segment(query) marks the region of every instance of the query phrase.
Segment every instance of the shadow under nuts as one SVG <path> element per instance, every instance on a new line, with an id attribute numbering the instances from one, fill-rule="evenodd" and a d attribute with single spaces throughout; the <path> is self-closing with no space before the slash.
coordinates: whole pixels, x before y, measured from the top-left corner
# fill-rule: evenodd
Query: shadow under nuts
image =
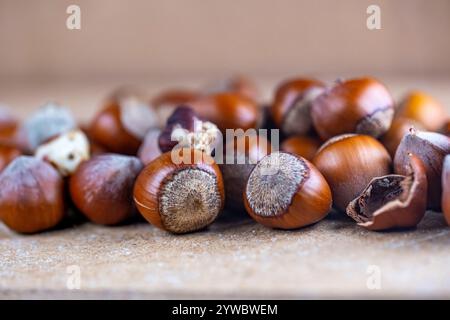
<path id="1" fill-rule="evenodd" d="M 438 133 L 418 131 L 412 129 L 410 133 L 404 136 L 399 146 L 398 146 L 394 160 L 394 165 L 395 173 L 405 175 L 407 170 L 407 165 L 409 162 L 409 152 L 420 158 L 425 166 L 428 183 L 428 187 L 427 202 L 428 208 L 439 210 L 441 206 L 441 200 L 442 190 L 441 183 L 442 167 L 445 156 L 450 153 L 450 138 L 444 135 Z"/>
<path id="2" fill-rule="evenodd" d="M 11 162 L 0 175 L 0 218 L 10 229 L 23 233 L 32 233 L 42 231 L 56 226 L 63 219 L 65 212 L 64 201 L 63 180 L 56 169 L 46 162 L 33 157 L 25 156 L 20 156 Z"/>
<path id="3" fill-rule="evenodd" d="M 106 154 L 93 157 L 89 160 L 82 163 L 70 179 L 69 184 L 70 194 L 73 201 L 77 208 L 91 221 L 95 223 L 107 225 L 112 225 L 120 223 L 131 217 L 135 211 L 133 200 L 133 187 L 136 178 L 143 166 L 139 159 L 135 157 L 113 154 Z"/>
<path id="4" fill-rule="evenodd" d="M 406 176 L 393 174 L 380 177 L 374 178 L 364 190 L 359 197 L 350 202 L 347 208 L 347 214 L 355 220 L 361 226 L 370 230 L 384 230 L 394 228 L 402 228 L 415 227 L 420 222 L 424 215 L 426 210 L 426 204 L 427 182 L 425 169 L 421 160 L 417 157 L 413 155 L 409 155 L 410 162 L 407 167 L 408 173 Z"/>
<path id="5" fill-rule="evenodd" d="M 293 229 L 309 225 L 319 221 L 325 217 L 331 209 L 332 197 L 330 188 L 324 177 L 309 161 L 291 154 L 280 152 L 275 152 L 263 158 L 254 168 L 249 177 L 243 194 L 245 207 L 249 215 L 258 222 L 266 226 L 283 229 Z"/>
<path id="6" fill-rule="evenodd" d="M 172 161 L 172 152 L 165 153 L 153 161 L 141 172 L 136 181 L 134 192 L 134 201 L 139 211 L 148 222 L 160 228 L 173 233 L 186 233 L 202 229 L 211 224 L 217 217 L 224 205 L 224 186 L 221 172 L 210 156 L 198 150 L 192 149 L 173 150 L 173 152 L 179 152 L 181 157 L 186 161 Z"/>
<path id="7" fill-rule="evenodd" d="M 348 134 L 335 137 L 326 142 L 318 151 L 312 162 L 324 176 L 330 185 L 333 195 L 333 202 L 335 207 L 344 212 L 350 201 L 357 197 L 373 178 L 390 174 L 392 161 L 387 151 L 382 144 L 372 137 L 364 135 Z"/>
<path id="8" fill-rule="evenodd" d="M 393 101 L 392 97 L 384 85 L 372 78 L 360 78 L 336 83 L 334 87 L 326 90 L 312 102 L 311 115 L 315 129 L 319 135 L 324 140 L 329 139 L 340 134 L 351 133 L 364 134 L 372 136 L 376 138 L 382 135 L 389 129 L 394 114 Z"/>

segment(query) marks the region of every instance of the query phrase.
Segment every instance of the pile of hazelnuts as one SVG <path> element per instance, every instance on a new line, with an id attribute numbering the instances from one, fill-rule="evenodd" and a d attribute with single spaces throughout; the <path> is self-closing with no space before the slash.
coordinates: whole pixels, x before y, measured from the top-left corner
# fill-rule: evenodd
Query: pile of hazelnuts
<path id="1" fill-rule="evenodd" d="M 74 208 L 94 223 L 105 225 L 121 224 L 140 215 L 153 225 L 173 233 L 185 233 L 203 229 L 215 221 L 220 214 L 246 214 L 265 226 L 282 229 L 294 229 L 310 225 L 324 219 L 333 208 L 348 215 L 359 225 L 370 230 L 416 227 L 428 209 L 441 211 L 450 225 L 450 122 L 444 107 L 428 94 L 418 91 L 409 92 L 397 105 L 385 86 L 377 80 L 369 77 L 337 81 L 329 86 L 315 79 L 297 78 L 284 81 L 276 88 L 273 99 L 269 104 L 260 104 L 256 85 L 246 77 L 237 76 L 204 90 L 169 89 L 150 99 L 131 89 L 115 90 L 104 102 L 102 108 L 88 125 L 78 124 L 68 108 L 49 102 L 20 123 L 4 108 L 0 108 L 0 219 L 11 229 L 21 233 L 34 233 L 60 226 L 65 219 L 69 208 Z M 248 129 L 280 130 L 281 144 L 258 132 L 247 134 Z M 241 129 L 233 138 L 231 143 L 224 139 L 227 129 Z M 218 152 L 233 158 L 231 162 L 217 162 Z M 182 161 L 174 161 L 174 151 Z"/>

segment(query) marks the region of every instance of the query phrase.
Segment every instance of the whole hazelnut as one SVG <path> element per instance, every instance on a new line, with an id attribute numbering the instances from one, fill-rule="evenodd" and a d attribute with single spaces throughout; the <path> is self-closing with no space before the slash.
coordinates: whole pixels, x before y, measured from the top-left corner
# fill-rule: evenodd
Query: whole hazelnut
<path id="1" fill-rule="evenodd" d="M 317 151 L 320 147 L 321 143 L 320 143 L 319 139 L 313 137 L 307 136 L 291 136 L 282 142 L 280 149 L 285 152 L 291 153 L 304 158 L 308 160 L 308 161 L 312 161 Z"/>
<path id="2" fill-rule="evenodd" d="M 409 118 L 421 123 L 426 130 L 431 131 L 438 131 L 445 123 L 448 118 L 445 108 L 431 96 L 421 91 L 413 91 L 408 94 L 399 105 L 398 116 Z"/>
<path id="3" fill-rule="evenodd" d="M 392 158 L 395 156 L 395 153 L 400 142 L 404 135 L 408 134 L 411 128 L 415 128 L 422 131 L 423 126 L 415 120 L 408 118 L 399 117 L 395 117 L 392 122 L 391 126 L 387 132 L 380 138 L 380 140 L 384 146 L 385 146 Z"/>
<path id="4" fill-rule="evenodd" d="M 265 156 L 271 152 L 271 144 L 265 137 L 257 135 L 240 135 L 226 144 L 225 149 L 223 163 L 219 165 L 223 177 L 225 189 L 225 197 L 226 199 L 225 208 L 230 210 L 230 212 L 245 212 L 245 209 L 242 196 L 250 173 L 257 163 Z"/>
<path id="5" fill-rule="evenodd" d="M 210 155 L 211 155 L 214 149 L 221 141 L 222 137 L 221 133 L 215 124 L 207 121 L 201 121 L 196 114 L 191 108 L 184 106 L 179 106 L 168 119 L 166 126 L 162 131 L 158 139 L 159 147 L 162 152 L 171 151 L 175 146 L 179 147 L 194 148 L 205 152 Z"/>
<path id="6" fill-rule="evenodd" d="M 284 229 L 293 229 L 309 225 L 319 221 L 325 217 L 331 209 L 332 199 L 330 187 L 320 172 L 306 159 L 291 154 L 280 152 L 274 152 L 262 159 L 255 167 L 249 177 L 243 194 L 245 207 L 249 215 L 258 222 L 266 226 Z"/>
<path id="7" fill-rule="evenodd" d="M 135 157 L 115 154 L 106 154 L 93 157 L 89 160 L 82 163 L 70 178 L 69 183 L 69 187 L 71 198 L 78 209 L 91 221 L 95 223 L 107 225 L 114 225 L 123 222 L 132 216 L 135 211 L 133 200 L 133 187 L 137 176 L 143 167 L 139 159 Z"/>
<path id="8" fill-rule="evenodd" d="M 219 93 L 217 94 L 209 95 L 196 100 L 188 104 L 200 118 L 212 122 L 224 133 L 226 129 L 240 129 L 245 130 L 257 127 L 260 116 L 260 110 L 256 104 L 251 100 L 237 93 Z"/>
<path id="9" fill-rule="evenodd" d="M 334 206 L 344 212 L 349 202 L 358 196 L 371 180 L 372 178 L 387 175 L 391 172 L 391 158 L 382 144 L 372 137 L 367 135 L 345 134 L 333 138 L 324 143 L 318 151 L 313 159 L 313 163 L 324 176 L 328 182 L 332 190 Z"/>
<path id="10" fill-rule="evenodd" d="M 374 137 L 378 137 L 384 134 L 389 129 L 394 113 L 394 103 L 391 95 L 383 84 L 376 80 L 371 78 L 360 78 L 339 82 L 330 89 L 326 90 L 312 102 L 311 114 L 314 127 L 321 138 L 325 140 L 344 133 L 353 133 L 369 135 Z"/>
<path id="11" fill-rule="evenodd" d="M 112 152 L 134 155 L 136 154 L 147 131 L 152 128 L 158 127 L 158 121 L 155 113 L 151 107 L 134 97 L 127 97 L 117 101 L 109 101 L 104 108 L 95 117 L 90 126 L 89 131 L 92 139 Z"/>
<path id="12" fill-rule="evenodd" d="M 12 161 L 0 174 L 0 219 L 10 228 L 18 232 L 25 233 L 32 233 L 42 231 L 54 227 L 62 221 L 65 213 L 63 183 L 63 179 L 56 170 L 49 164 L 36 158 L 27 156 L 19 156 Z"/>
<path id="13" fill-rule="evenodd" d="M 347 208 L 347 214 L 355 220 L 361 226 L 370 230 L 383 230 L 395 228 L 407 228 L 414 227 L 420 222 L 424 215 L 426 210 L 426 204 L 427 182 L 425 169 L 421 160 L 417 157 L 413 155 L 409 155 L 410 159 L 407 168 L 408 173 L 406 176 L 393 174 L 380 177 L 374 178 L 358 197 L 351 201 Z"/>
<path id="14" fill-rule="evenodd" d="M 73 174 L 82 161 L 89 159 L 90 155 L 90 148 L 88 139 L 84 133 L 80 130 L 73 130 L 66 133 L 64 133 L 40 145 L 35 152 L 35 156 L 50 163 L 59 171 L 61 175 L 66 176 Z"/>
<path id="15" fill-rule="evenodd" d="M 444 157 L 450 153 L 450 138 L 442 134 L 431 132 L 417 131 L 411 128 L 411 132 L 403 137 L 397 149 L 394 159 L 394 166 L 395 172 L 402 175 L 406 174 L 409 158 L 408 154 L 411 153 L 419 157 L 425 166 L 428 183 L 428 187 L 427 204 L 428 208 L 439 210 L 441 205 L 442 188 L 440 183 L 442 174 L 442 168 Z"/>
<path id="16" fill-rule="evenodd" d="M 173 233 L 186 233 L 202 229 L 211 224 L 222 210 L 224 203 L 224 187 L 221 172 L 210 156 L 198 150 L 192 149 L 182 149 L 180 153 L 184 161 L 174 161 L 172 152 L 165 153 L 147 165 L 137 178 L 134 190 L 134 201 L 139 211 L 146 220 L 157 227 Z"/>
<path id="17" fill-rule="evenodd" d="M 296 78 L 284 82 L 276 89 L 274 101 L 271 108 L 271 112 L 276 126 L 281 129 L 283 133 L 289 136 L 292 135 L 303 135 L 308 133 L 312 128 L 312 121 L 310 112 L 312 101 L 323 92 L 325 88 L 324 84 L 317 80 L 311 79 Z"/>

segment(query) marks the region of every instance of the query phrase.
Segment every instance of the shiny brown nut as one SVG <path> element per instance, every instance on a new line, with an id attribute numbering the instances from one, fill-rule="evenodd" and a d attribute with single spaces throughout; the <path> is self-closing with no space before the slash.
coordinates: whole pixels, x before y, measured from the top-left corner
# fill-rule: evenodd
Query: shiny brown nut
<path id="1" fill-rule="evenodd" d="M 412 119 L 400 117 L 395 117 L 389 129 L 380 139 L 383 145 L 385 146 L 392 158 L 395 156 L 395 153 L 400 142 L 404 135 L 408 134 L 411 128 L 414 128 L 418 130 L 422 130 L 423 126 L 418 122 Z"/>
<path id="2" fill-rule="evenodd" d="M 308 160 L 308 161 L 312 161 L 321 144 L 320 143 L 319 139 L 307 136 L 292 136 L 283 141 L 280 147 L 281 151 L 291 153 L 304 158 Z"/>

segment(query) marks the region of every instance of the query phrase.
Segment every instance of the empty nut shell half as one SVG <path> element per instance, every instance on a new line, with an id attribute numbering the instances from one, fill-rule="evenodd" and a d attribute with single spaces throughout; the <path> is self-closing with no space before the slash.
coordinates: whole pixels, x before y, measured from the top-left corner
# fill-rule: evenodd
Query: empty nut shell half
<path id="1" fill-rule="evenodd" d="M 355 220 L 361 226 L 370 230 L 383 230 L 395 228 L 403 228 L 414 227 L 420 222 L 424 215 L 426 210 L 426 204 L 427 182 L 425 168 L 420 158 L 414 155 L 409 155 L 410 162 L 408 168 L 409 173 L 406 176 L 393 174 L 380 177 L 374 178 L 364 190 L 359 197 L 350 202 L 347 208 L 347 214 Z"/>

